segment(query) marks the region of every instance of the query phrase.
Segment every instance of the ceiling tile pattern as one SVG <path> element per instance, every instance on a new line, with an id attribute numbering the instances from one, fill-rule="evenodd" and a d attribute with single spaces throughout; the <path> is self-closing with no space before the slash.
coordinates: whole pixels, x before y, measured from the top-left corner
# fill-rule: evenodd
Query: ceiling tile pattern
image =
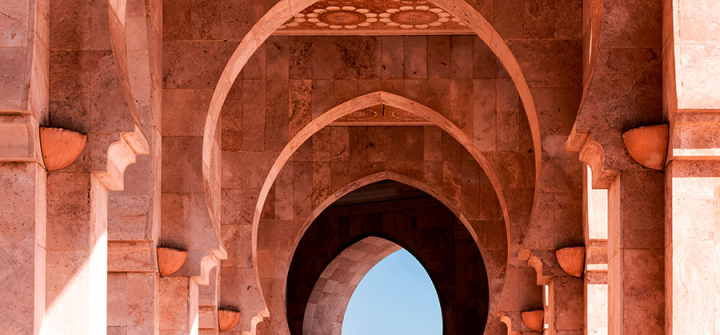
<path id="1" fill-rule="evenodd" d="M 467 25 L 430 1 L 426 0 L 320 0 L 291 18 L 275 32 L 279 35 L 313 35 L 317 34 L 334 35 L 356 34 L 360 35 L 383 34 L 467 34 L 471 32 Z"/>

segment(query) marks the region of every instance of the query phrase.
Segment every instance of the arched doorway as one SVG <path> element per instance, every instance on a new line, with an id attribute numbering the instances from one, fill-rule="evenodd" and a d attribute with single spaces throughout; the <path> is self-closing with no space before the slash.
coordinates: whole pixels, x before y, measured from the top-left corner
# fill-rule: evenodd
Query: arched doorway
<path id="1" fill-rule="evenodd" d="M 422 191 L 398 182 L 385 180 L 358 189 L 339 199 L 319 215 L 303 236 L 293 256 L 287 280 L 287 319 L 291 334 L 333 334 L 340 329 L 349 300 L 358 284 L 370 269 L 389 254 L 401 248 L 406 249 L 423 265 L 433 282 L 439 297 L 443 319 L 443 334 L 484 334 L 490 302 L 487 271 L 478 247 L 465 226 L 445 205 Z"/>
<path id="2" fill-rule="evenodd" d="M 400 249 L 379 262 L 363 277 L 350 298 L 343 320 L 341 333 L 345 335 L 366 335 L 369 331 L 378 335 L 441 335 L 443 326 L 441 308 L 437 292 L 433 283 L 426 270 L 412 254 L 404 249 Z"/>

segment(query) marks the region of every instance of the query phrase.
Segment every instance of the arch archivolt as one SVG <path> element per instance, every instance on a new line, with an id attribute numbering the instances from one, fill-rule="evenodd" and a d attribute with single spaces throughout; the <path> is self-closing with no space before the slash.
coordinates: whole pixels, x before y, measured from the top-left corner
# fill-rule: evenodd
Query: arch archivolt
<path id="1" fill-rule="evenodd" d="M 233 281 L 240 280 L 239 287 L 252 287 L 253 303 L 243 305 L 243 327 L 252 327 L 272 312 L 271 327 L 287 327 L 284 312 L 285 287 L 292 254 L 306 229 L 322 210 L 343 195 L 362 186 L 381 180 L 395 180 L 417 188 L 441 201 L 463 222 L 478 246 L 487 265 L 491 294 L 491 311 L 497 306 L 504 286 L 506 268 L 519 266 L 507 258 L 510 251 L 518 249 L 520 234 L 511 235 L 512 227 L 523 215 L 511 214 L 507 208 L 515 208 L 520 213 L 529 213 L 531 204 L 527 201 L 534 190 L 515 179 L 525 172 L 510 164 L 514 159 L 499 155 L 491 160 L 473 144 L 472 139 L 445 117 L 425 106 L 401 96 L 385 92 L 376 92 L 361 96 L 336 106 L 313 120 L 298 132 L 273 159 L 264 158 L 264 165 L 255 167 L 264 178 L 260 188 L 244 190 L 254 195 L 243 206 L 254 202 L 256 207 L 243 209 L 252 219 L 252 226 L 240 228 L 225 225 L 223 230 L 230 257 L 226 266 L 235 270 L 222 272 L 222 276 L 233 277 Z M 416 127 L 354 127 L 331 126 L 334 121 L 355 111 L 380 104 L 402 109 L 428 120 L 434 126 Z M 345 132 L 345 156 L 316 159 L 313 146 L 328 140 L 327 132 Z M 370 140 L 382 143 L 398 143 L 398 138 L 408 146 L 376 146 L 374 150 L 387 150 L 376 154 L 388 159 L 368 159 Z M 512 282 L 517 286 L 534 280 L 524 280 L 524 271 L 512 271 Z M 503 196 L 505 189 L 515 195 L 508 204 Z M 237 241 L 228 244 L 227 236 L 234 236 Z M 232 295 L 227 288 L 223 293 L 224 298 Z M 231 227 L 242 232 L 224 232 Z M 502 167 L 502 174 L 495 173 L 497 167 Z M 273 334 L 287 329 L 272 329 Z M 424 141 L 425 135 L 434 141 Z M 349 143 L 359 147 L 353 150 Z"/>
<path id="2" fill-rule="evenodd" d="M 368 167 L 362 171 L 356 171 L 359 176 L 347 184 L 331 191 L 313 202 L 318 204 L 307 210 L 309 214 L 306 219 L 285 221 L 272 219 L 261 219 L 259 230 L 258 255 L 258 269 L 260 286 L 264 295 L 271 318 L 267 326 L 272 334 L 289 334 L 285 303 L 288 275 L 293 255 L 305 233 L 315 220 L 331 205 L 346 194 L 363 187 L 377 182 L 389 180 L 396 181 L 420 190 L 437 200 L 450 210 L 466 228 L 477 245 L 486 267 L 488 279 L 490 285 L 489 308 L 491 317 L 499 301 L 505 280 L 508 247 L 506 242 L 505 229 L 497 202 L 486 197 L 494 197 L 489 182 L 475 192 L 468 192 L 465 200 L 484 204 L 481 213 L 462 206 L 459 199 L 452 199 L 455 192 L 462 192 L 463 185 L 444 189 L 442 184 L 433 181 L 434 177 L 429 175 L 408 176 L 413 172 L 395 172 L 402 170 L 373 172 L 373 168 Z M 475 162 L 467 161 L 466 165 L 474 165 L 477 172 L 482 172 Z M 310 193 L 317 194 L 322 185 L 316 185 Z M 293 161 L 287 164 L 290 171 L 294 170 Z M 449 177 L 452 172 L 448 170 L 444 176 Z M 285 192 L 285 189 L 275 189 L 276 192 Z M 331 175 L 335 175 L 338 171 L 330 170 Z M 472 188 L 472 185 L 465 184 L 465 188 Z M 378 166 L 383 169 L 392 167 Z"/>
<path id="3" fill-rule="evenodd" d="M 375 265 L 394 252 L 403 248 L 397 244 L 384 238 L 369 236 L 353 244 L 337 255 L 323 271 L 313 289 L 308 302 L 303 321 L 303 334 L 315 334 L 328 333 L 325 328 L 337 329 L 342 327 L 343 319 L 352 294 L 362 279 Z M 342 272 L 344 275 L 340 277 L 332 275 Z"/>
<path id="4" fill-rule="evenodd" d="M 210 102 L 204 129 L 202 155 L 202 169 L 208 205 L 211 217 L 214 221 L 219 221 L 220 212 L 220 189 L 219 162 L 216 154 L 219 140 L 217 134 L 218 122 L 223 105 L 236 79 L 250 58 L 272 33 L 288 19 L 310 5 L 314 4 L 318 0 L 281 0 L 276 4 L 257 22 L 240 43 L 223 70 Z M 455 0 L 434 0 L 433 2 L 461 20 L 481 38 L 498 58 L 514 83 L 525 110 L 532 138 L 535 163 L 535 184 L 539 182 L 542 157 L 540 127 L 537 113 L 528 84 L 517 60 L 504 40 L 484 17 L 465 1 Z"/>

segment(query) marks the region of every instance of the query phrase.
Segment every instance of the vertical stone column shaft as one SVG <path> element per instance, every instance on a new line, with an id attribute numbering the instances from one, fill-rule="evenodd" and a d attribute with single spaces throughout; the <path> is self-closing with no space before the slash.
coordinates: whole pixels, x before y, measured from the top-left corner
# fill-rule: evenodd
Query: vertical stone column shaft
<path id="1" fill-rule="evenodd" d="M 664 330 L 664 275 L 663 224 L 664 220 L 663 185 L 663 176 L 660 172 L 645 170 L 621 171 L 610 186 L 608 194 L 609 208 L 608 214 L 609 296 L 609 335 L 632 334 L 662 334 Z"/>
<path id="2" fill-rule="evenodd" d="M 48 175 L 48 194 L 50 195 L 48 203 L 47 248 L 47 276 L 46 327 L 53 334 L 98 334 L 106 332 L 107 306 L 107 189 L 94 174 L 85 172 L 59 171 Z"/>
<path id="3" fill-rule="evenodd" d="M 670 335 L 687 334 L 717 334 L 720 329 L 717 314 L 720 309 L 720 289 L 717 284 L 720 265 L 718 242 L 718 225 L 720 221 L 720 161 L 676 161 L 669 163 L 666 174 L 666 204 L 667 208 L 665 260 L 667 317 L 666 334 Z"/>
<path id="4" fill-rule="evenodd" d="M 608 330 L 608 253 L 607 249 L 608 229 L 608 189 L 592 189 L 592 171 L 586 164 L 583 179 L 583 208 L 584 230 L 586 250 L 586 264 L 584 278 L 585 315 L 584 330 L 585 335 L 596 334 L 607 334 Z"/>
<path id="5" fill-rule="evenodd" d="M 0 300 L 4 302 L 0 308 L 0 334 L 40 334 L 45 312 L 45 271 L 46 245 L 45 241 L 46 221 L 45 205 L 46 201 L 46 171 L 36 162 L 18 162 L 16 163 L 0 163 L 0 197 L 2 204 L 0 211 L 0 270 L 0 284 L 3 288 L 0 292 Z"/>

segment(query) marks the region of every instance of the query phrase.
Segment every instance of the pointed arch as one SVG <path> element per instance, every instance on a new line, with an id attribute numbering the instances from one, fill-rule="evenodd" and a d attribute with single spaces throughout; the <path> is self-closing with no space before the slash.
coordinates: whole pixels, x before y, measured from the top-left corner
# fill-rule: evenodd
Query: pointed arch
<path id="1" fill-rule="evenodd" d="M 497 174 L 487 158 L 474 144 L 471 138 L 453 123 L 433 109 L 405 97 L 382 91 L 378 91 L 354 98 L 331 109 L 305 126 L 289 141 L 273 163 L 260 190 L 255 207 L 250 237 L 253 269 L 258 296 L 256 306 L 248 306 L 248 313 L 259 313 L 257 319 L 260 320 L 270 312 L 266 303 L 266 298 L 260 275 L 264 270 L 259 269 L 258 250 L 258 235 L 262 212 L 271 189 L 283 168 L 296 151 L 312 136 L 335 121 L 358 110 L 381 104 L 405 110 L 427 120 L 450 135 L 467 150 L 486 175 L 496 195 L 505 225 L 505 235 L 504 247 L 508 253 L 503 265 L 507 265 L 510 244 L 509 213 L 502 187 Z M 458 218 L 467 229 L 480 250 L 483 259 L 490 259 L 493 255 L 487 255 L 478 235 L 479 227 L 474 227 L 464 214 L 459 204 L 454 203 L 440 191 L 436 190 L 420 181 L 398 173 L 386 171 L 369 175 L 345 186 L 330 196 L 313 209 L 309 217 L 305 219 L 289 250 L 293 253 L 307 229 L 318 216 L 337 199 L 358 188 L 383 180 L 393 180 L 416 188 L 426 193 L 442 203 Z M 491 312 L 498 306 L 505 284 L 505 272 L 504 267 L 493 273 L 487 273 L 493 283 L 493 289 L 490 293 L 489 308 Z"/>
<path id="2" fill-rule="evenodd" d="M 510 221 L 507 203 L 504 196 L 502 187 L 497 174 L 487 158 L 473 143 L 472 139 L 452 122 L 434 110 L 413 100 L 394 94 L 382 91 L 378 91 L 357 97 L 339 105 L 313 120 L 296 134 L 287 144 L 271 167 L 260 192 L 252 224 L 253 261 L 256 266 L 257 232 L 260 218 L 264 205 L 271 188 L 280 172 L 290 158 L 302 144 L 306 142 L 311 136 L 338 119 L 358 110 L 381 104 L 405 110 L 418 116 L 426 119 L 431 123 L 449 134 L 456 140 L 469 152 L 485 173 L 492 185 L 500 205 L 507 230 Z"/>
<path id="3" fill-rule="evenodd" d="M 360 282 L 370 270 L 381 261 L 394 252 L 403 248 L 399 245 L 385 238 L 370 236 L 356 242 L 339 253 L 323 271 L 312 290 L 305 312 L 303 324 L 303 334 L 328 334 L 328 330 L 340 328 L 351 297 Z M 339 269 L 351 275 L 340 278 L 331 276 Z M 335 286 L 328 293 L 326 288 L 327 284 Z M 328 284 L 328 280 L 333 280 L 333 284 Z"/>
<path id="4" fill-rule="evenodd" d="M 484 327 L 490 319 L 496 315 L 502 294 L 505 287 L 506 269 L 508 259 L 505 254 L 504 266 L 494 266 L 488 267 L 486 261 L 493 259 L 492 250 L 498 246 L 486 245 L 478 235 L 489 235 L 487 230 L 493 228 L 481 225 L 473 225 L 461 209 L 439 190 L 417 179 L 395 172 L 383 171 L 370 174 L 353 181 L 326 197 L 321 203 L 314 207 L 299 229 L 293 232 L 295 239 L 289 252 L 293 260 L 281 266 L 285 272 L 282 287 L 277 284 L 264 286 L 265 299 L 278 301 L 277 296 L 282 295 L 281 301 L 303 301 L 304 297 L 302 294 L 298 295 L 297 287 L 293 288 L 292 283 L 297 285 L 298 273 L 296 267 L 294 271 L 290 268 L 297 262 L 298 253 L 306 255 L 308 245 L 302 246 L 302 243 L 308 243 L 304 237 L 311 227 L 318 224 L 323 225 L 322 221 L 315 221 L 338 200 L 350 193 L 369 185 L 384 181 L 393 181 L 418 189 L 430 197 L 437 206 L 444 207 L 448 214 L 454 217 L 457 223 L 463 226 L 471 236 L 481 259 L 482 275 L 487 277 L 475 284 L 487 293 L 482 304 L 488 308 L 482 311 L 483 318 L 482 323 Z M 303 334 L 307 334 L 305 331 L 307 318 L 314 319 L 320 323 L 312 325 L 311 330 L 320 330 L 324 335 L 331 324 L 336 326 L 342 323 L 333 317 L 341 316 L 348 302 L 336 297 L 331 297 L 327 292 L 308 299 L 318 303 L 320 298 L 324 298 L 323 314 L 316 316 L 312 315 L 314 310 L 304 310 Z M 419 248 L 407 239 L 403 242 L 402 235 L 395 235 L 391 232 L 373 231 L 359 234 L 358 236 L 373 236 L 390 241 L 409 251 L 422 265 L 431 277 L 434 285 L 442 284 L 443 279 L 438 277 L 439 269 L 437 262 L 429 261 L 428 249 Z M 290 306 L 275 304 L 269 312 L 272 315 L 282 315 L 277 318 L 282 319 L 286 316 L 297 315 L 297 309 Z M 264 253 L 258 272 L 268 274 L 274 272 L 264 268 L 269 263 L 275 262 L 276 258 L 271 251 Z M 449 307 L 453 302 L 445 293 L 437 290 L 441 306 Z M 376 249 L 379 253 L 385 250 L 379 247 L 365 246 L 364 250 Z M 383 258 L 366 258 L 371 261 L 363 263 L 378 262 Z M 358 252 L 353 252 L 354 259 L 360 259 Z M 436 233 L 437 226 L 426 228 Z M 344 303 L 341 309 L 335 308 L 339 306 L 332 303 Z M 452 318 L 452 316 L 446 315 L 443 310 L 443 319 Z M 280 321 L 285 322 L 285 326 L 296 319 Z M 323 272 L 332 267 L 332 262 L 330 262 Z M 311 239 L 316 238 L 317 232 L 312 232 Z M 341 289 L 355 289 L 347 285 Z M 313 290 L 317 289 L 318 283 L 314 283 Z M 423 228 L 412 227 L 420 232 Z M 516 276 L 512 274 L 511 279 L 516 280 Z M 303 272 L 303 277 L 311 274 Z M 308 305 L 306 309 L 317 307 Z M 303 263 L 302 256 L 298 262 Z M 348 265 L 347 259 L 342 263 Z M 315 272 L 311 272 L 314 280 Z M 331 280 L 339 281 L 338 277 Z M 346 247 L 338 250 L 348 250 Z M 444 325 L 445 332 L 449 330 Z M 318 262 L 314 258 L 311 262 Z M 333 253 L 340 256 L 342 253 Z M 307 268 L 301 265 L 302 270 Z M 314 247 L 313 252 L 318 251 Z M 321 282 L 319 286 L 325 286 Z M 339 256 L 335 256 L 333 261 Z"/>
<path id="5" fill-rule="evenodd" d="M 215 222 L 219 221 L 220 195 L 219 188 L 214 185 L 220 179 L 217 158 L 213 152 L 217 150 L 216 136 L 218 122 L 223 105 L 230 90 L 238 76 L 247 62 L 255 52 L 275 30 L 287 20 L 305 8 L 313 4 L 319 0 L 281 0 L 268 11 L 251 29 L 238 46 L 228 62 L 221 75 L 212 97 L 206 119 L 204 130 L 202 154 L 202 165 L 203 181 L 205 185 L 207 204 L 211 218 Z M 529 86 L 517 60 L 504 40 L 486 19 L 469 4 L 464 0 L 431 0 L 436 4 L 462 21 L 475 32 L 478 37 L 485 42 L 502 64 L 514 82 L 524 107 L 532 135 L 535 163 L 536 187 L 539 182 L 542 159 L 541 139 L 538 114 L 532 98 Z M 537 199 L 537 186 L 535 198 Z"/>

